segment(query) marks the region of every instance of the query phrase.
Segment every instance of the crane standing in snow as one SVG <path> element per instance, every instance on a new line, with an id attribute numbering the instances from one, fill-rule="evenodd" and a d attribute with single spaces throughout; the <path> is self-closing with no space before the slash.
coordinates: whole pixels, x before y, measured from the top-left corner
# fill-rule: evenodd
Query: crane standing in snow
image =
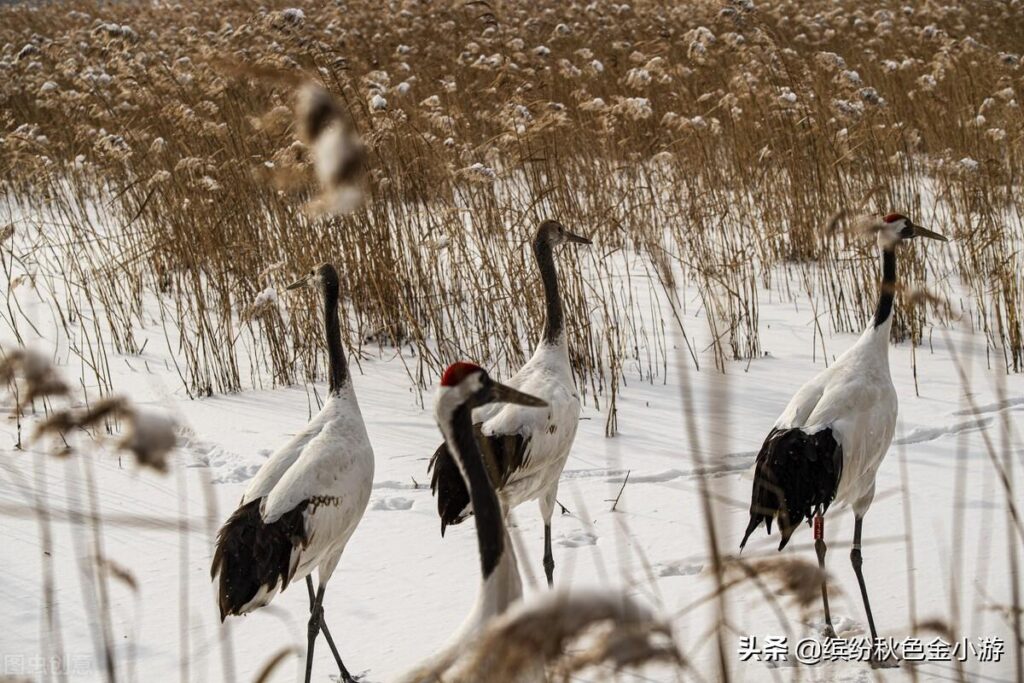
<path id="1" fill-rule="evenodd" d="M 448 669 L 459 666 L 459 657 L 466 653 L 488 625 L 522 597 L 522 585 L 513 544 L 504 522 L 504 513 L 493 485 L 478 440 L 479 428 L 474 423 L 473 410 L 483 406 L 504 403 L 522 407 L 524 411 L 544 412 L 545 401 L 494 381 L 483 369 L 472 363 L 458 362 L 449 366 L 443 374 L 435 402 L 435 418 L 447 445 L 447 451 L 458 476 L 462 478 L 473 506 L 482 574 L 482 583 L 475 607 L 445 646 L 401 680 L 410 681 L 447 680 L 450 673 L 454 681 L 461 678 Z M 529 672 L 525 677 L 515 679 L 523 683 L 545 680 L 542 660 L 538 658 L 527 667 Z"/>
<path id="2" fill-rule="evenodd" d="M 895 430 L 898 402 L 889 367 L 888 352 L 897 274 L 897 245 L 918 236 L 946 242 L 945 237 L 916 225 L 904 215 L 890 214 L 871 226 L 876 232 L 883 263 L 881 290 L 873 319 L 858 341 L 829 367 L 799 389 L 766 438 L 757 456 L 748 525 L 740 549 L 763 520 L 769 534 L 773 518 L 777 518 L 781 535 L 779 550 L 785 547 L 795 529 L 806 518 L 813 521 L 816 555 L 823 571 L 821 588 L 826 621 L 825 636 L 836 637 L 830 614 L 824 570 L 826 548 L 823 516 L 832 501 L 850 503 L 855 517 L 851 561 L 858 580 L 872 638 L 878 638 L 862 571 L 861 540 L 863 518 L 874 499 L 876 473 L 891 443 Z"/>
<path id="3" fill-rule="evenodd" d="M 326 336 L 329 364 L 329 396 L 319 413 L 295 437 L 271 456 L 252 480 L 237 509 L 219 530 L 211 571 L 214 580 L 219 574 L 218 595 L 221 617 L 243 614 L 268 604 L 278 592 L 297 579 L 305 577 L 310 601 L 310 616 L 308 624 L 305 681 L 310 682 L 315 639 L 322 630 L 336 660 L 343 682 L 353 681 L 341 658 L 323 616 L 324 590 L 349 539 L 362 518 L 371 493 L 375 459 L 355 395 L 341 343 L 338 313 L 339 277 L 333 265 L 323 264 L 289 287 L 321 286 L 324 298 Z M 318 569 L 319 587 L 314 593 L 311 572 Z"/>
<path id="4" fill-rule="evenodd" d="M 473 410 L 489 404 L 502 402 L 541 412 L 546 402 L 493 381 L 480 366 L 462 362 L 453 364 L 444 372 L 435 401 L 435 417 L 460 475 L 464 477 L 474 510 L 482 577 L 482 583 L 476 605 L 448 643 L 398 679 L 404 683 L 474 682 L 486 679 L 520 683 L 545 683 L 547 664 L 563 658 L 580 661 L 580 651 L 572 644 L 575 639 L 594 635 L 593 626 L 603 624 L 602 638 L 615 645 L 590 664 L 617 672 L 625 666 L 640 666 L 646 661 L 670 659 L 680 661 L 669 628 L 661 619 L 622 590 L 550 591 L 529 602 L 522 601 L 522 584 L 511 539 L 504 522 L 504 513 L 490 478 L 474 421 Z M 536 646 L 541 636 L 558 645 L 557 649 Z"/>
<path id="5" fill-rule="evenodd" d="M 506 529 L 501 508 L 477 441 L 477 431 L 472 419 L 473 408 L 500 403 L 519 406 L 525 411 L 541 412 L 548 404 L 542 400 L 492 380 L 482 368 L 470 363 L 461 362 L 451 365 L 443 374 L 439 391 L 435 401 L 435 418 L 444 436 L 447 449 L 465 483 L 473 505 L 484 585 L 475 614 L 470 621 L 479 626 L 501 613 L 522 596 L 522 586 L 513 545 Z"/>
<path id="6" fill-rule="evenodd" d="M 575 438 L 581 407 L 571 370 L 556 268 L 553 253 L 554 248 L 564 243 L 591 244 L 589 239 L 569 232 L 559 222 L 548 220 L 539 226 L 532 246 L 543 281 L 547 309 L 543 335 L 532 357 L 509 381 L 509 386 L 546 400 L 548 411 L 525 409 L 517 405 L 492 405 L 475 413 L 474 424 L 485 454 L 485 462 L 506 512 L 527 501 L 538 499 L 545 527 L 544 568 L 549 586 L 553 584 L 554 561 L 551 544 L 551 519 L 555 505 L 560 476 Z M 461 523 L 471 512 L 471 496 L 446 444 L 440 444 L 430 461 L 432 491 L 437 495 L 442 535 L 447 525 Z"/>

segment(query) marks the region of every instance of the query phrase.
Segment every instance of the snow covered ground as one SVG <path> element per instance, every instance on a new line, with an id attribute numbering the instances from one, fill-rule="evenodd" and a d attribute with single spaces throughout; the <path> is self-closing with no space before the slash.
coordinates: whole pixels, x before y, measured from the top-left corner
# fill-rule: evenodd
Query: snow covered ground
<path id="1" fill-rule="evenodd" d="M 3 673 L 43 680 L 41 658 L 56 653 L 46 634 L 42 594 L 46 568 L 53 571 L 65 666 L 77 681 L 102 679 L 102 662 L 89 623 L 95 613 L 77 558 L 97 553 L 89 526 L 67 521 L 89 507 L 88 471 L 93 474 L 102 524 L 102 554 L 130 573 L 131 582 L 111 579 L 110 608 L 118 668 L 128 680 L 230 681 L 250 681 L 281 648 L 294 647 L 299 655 L 277 670 L 272 680 L 293 680 L 302 660 L 307 605 L 304 586 L 292 586 L 264 610 L 220 625 L 209 575 L 212 534 L 237 503 L 248 480 L 271 451 L 304 424 L 316 406 L 311 386 L 187 400 L 157 324 L 142 355 L 110 357 L 116 387 L 139 401 L 174 412 L 186 433 L 167 476 L 140 471 L 108 454 L 66 459 L 15 450 L 16 423 L 6 418 L 0 426 L 0 519 L 3 536 L 0 626 Z M 781 302 L 765 293 L 759 315 L 765 357 L 717 372 L 710 361 L 694 372 L 677 334 L 665 384 L 649 385 L 630 373 L 618 401 L 619 436 L 604 438 L 606 414 L 587 404 L 558 498 L 571 511 L 554 521 L 557 585 L 624 587 L 670 616 L 680 646 L 704 681 L 717 678 L 717 657 L 710 631 L 717 603 L 703 600 L 714 588 L 700 488 L 706 482 L 713 498 L 718 539 L 725 553 L 735 553 L 747 520 L 751 465 L 762 439 L 796 388 L 823 366 L 822 341 L 814 339 L 813 310 L 806 300 Z M 930 347 L 918 348 L 916 397 L 909 344 L 892 347 L 892 369 L 901 404 L 897 440 L 880 472 L 875 503 L 865 521 L 865 571 L 880 633 L 906 637 L 913 617 L 951 622 L 955 638 L 1001 637 L 1008 651 L 1000 663 L 979 663 L 972 654 L 964 664 L 969 680 L 1004 681 L 1014 676 L 1010 626 L 993 606 L 1010 604 L 1006 500 L 984 444 L 988 438 L 1002 458 L 1001 425 L 1014 429 L 1011 461 L 1021 470 L 1024 378 L 989 369 L 983 336 L 935 329 Z M 326 616 L 347 665 L 365 681 L 388 681 L 442 644 L 473 604 L 480 571 L 471 523 L 452 528 L 442 540 L 425 466 L 440 437 L 429 410 L 421 408 L 400 361 L 393 353 L 361 362 L 354 381 L 377 459 L 375 493 L 326 594 Z M 728 592 L 727 658 L 735 680 L 869 680 L 875 675 L 865 663 L 842 662 L 792 668 L 739 658 L 740 637 L 787 635 L 775 609 L 749 584 Z M 841 634 L 864 634 L 867 625 L 848 555 L 854 520 L 849 510 L 832 510 L 827 520 L 833 611 Z M 523 507 L 515 517 L 519 556 L 533 593 L 545 591 L 541 561 L 543 530 L 537 510 Z M 821 626 L 820 604 L 805 616 L 781 597 L 793 643 Z M 956 662 L 918 664 L 919 681 L 957 680 Z M 743 553 L 746 559 L 774 556 L 778 538 L 759 531 Z M 52 516 L 52 546 L 45 545 L 32 505 L 45 497 Z M 811 533 L 800 530 L 784 553 L 814 561 Z M 697 444 L 690 438 L 683 412 L 683 383 L 694 391 Z M 651 668 L 623 680 L 673 681 L 689 675 Z M 314 679 L 326 680 L 336 672 L 328 649 L 319 647 Z M 854 342 L 854 335 L 831 335 L 823 343 L 830 360 Z M 708 337 L 701 312 L 691 312 L 685 320 L 690 337 Z M 57 358 L 77 378 L 77 361 L 58 343 Z M 885 680 L 908 679 L 911 665 L 878 673 Z M 954 358 L 960 358 L 970 379 L 969 391 L 962 389 Z M 165 520 L 156 529 L 138 520 Z"/>

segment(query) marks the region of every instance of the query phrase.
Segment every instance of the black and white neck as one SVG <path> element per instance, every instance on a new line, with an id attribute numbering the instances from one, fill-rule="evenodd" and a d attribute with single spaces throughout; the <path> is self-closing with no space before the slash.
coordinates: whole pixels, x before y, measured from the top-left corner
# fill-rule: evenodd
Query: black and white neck
<path id="1" fill-rule="evenodd" d="M 896 289 L 897 268 L 896 243 L 880 242 L 880 247 L 882 251 L 882 265 L 883 275 L 880 285 L 879 297 L 872 323 L 872 328 L 877 329 L 885 326 L 887 330 L 891 323 L 893 312 L 893 307 Z"/>
<path id="2" fill-rule="evenodd" d="M 539 232 L 533 243 L 533 249 L 543 283 L 546 306 L 546 316 L 542 339 L 542 343 L 553 345 L 561 345 L 564 341 L 564 315 L 561 300 L 558 279 L 558 275 L 554 260 L 552 242 L 543 234 Z"/>
<path id="3" fill-rule="evenodd" d="M 322 267 L 320 273 L 323 289 L 325 330 L 329 368 L 329 395 L 338 396 L 349 380 L 349 376 L 346 358 L 341 341 L 339 311 L 339 279 L 335 268 L 329 264 Z"/>
<path id="4" fill-rule="evenodd" d="M 897 263 L 896 249 L 900 243 L 920 237 L 935 241 L 948 242 L 947 237 L 916 224 L 904 215 L 897 213 L 891 213 L 872 224 L 878 235 L 878 245 L 882 252 L 883 272 L 878 302 L 870 330 L 884 332 L 887 340 L 893 316 L 893 305 L 896 291 Z"/>
<path id="5" fill-rule="evenodd" d="M 464 403 L 455 410 L 447 427 L 444 431 L 449 449 L 467 481 L 474 514 L 482 576 L 482 585 L 475 605 L 460 631 L 479 628 L 505 612 L 522 597 L 522 582 L 512 542 L 505 525 L 501 505 L 488 476 L 476 441 L 472 420 L 472 408 Z"/>
<path id="6" fill-rule="evenodd" d="M 522 596 L 522 583 L 512 542 L 505 525 L 503 509 L 486 468 L 474 428 L 472 411 L 483 404 L 504 402 L 541 407 L 546 405 L 543 401 L 491 380 L 479 366 L 467 363 L 455 363 L 445 371 L 435 404 L 435 418 L 444 436 L 448 450 L 466 484 L 474 514 L 481 568 L 482 584 L 476 606 L 464 624 L 468 628 L 475 628 L 502 614 Z"/>
<path id="7" fill-rule="evenodd" d="M 472 407 L 468 402 L 457 406 L 442 426 L 449 450 L 467 482 L 475 520 L 482 575 L 485 582 L 489 579 L 508 550 L 506 546 L 506 533 L 500 503 L 486 471 L 473 428 Z"/>

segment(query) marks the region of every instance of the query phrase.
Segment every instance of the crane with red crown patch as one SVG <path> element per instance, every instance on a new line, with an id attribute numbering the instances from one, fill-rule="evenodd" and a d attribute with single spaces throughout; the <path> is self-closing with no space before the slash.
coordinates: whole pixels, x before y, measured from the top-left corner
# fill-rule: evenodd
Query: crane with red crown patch
<path id="1" fill-rule="evenodd" d="M 874 317 L 857 342 L 831 365 L 799 389 L 768 434 L 756 458 L 748 523 L 740 545 L 741 550 L 762 522 L 770 535 L 773 520 L 778 520 L 781 552 L 803 520 L 813 521 L 814 544 L 822 572 L 821 589 L 825 618 L 824 636 L 836 638 L 830 611 L 824 568 L 826 551 L 824 515 L 834 503 L 849 503 L 855 517 L 852 558 L 872 638 L 878 639 L 862 570 L 861 539 L 863 519 L 874 498 L 876 473 L 891 444 L 896 424 L 898 400 L 889 369 L 888 353 L 897 275 L 896 249 L 900 243 L 918 237 L 947 241 L 943 236 L 917 225 L 901 213 L 891 213 L 875 224 L 882 257 L 882 280 Z M 884 666 L 889 663 L 876 661 L 872 652 L 872 665 Z"/>
<path id="2" fill-rule="evenodd" d="M 556 221 L 545 221 L 538 228 L 533 243 L 533 249 L 544 289 L 546 317 L 541 338 L 532 357 L 508 382 L 511 386 L 546 400 L 549 406 L 546 411 L 528 410 L 516 405 L 492 405 L 474 412 L 474 421 L 486 463 L 506 512 L 528 501 L 538 501 L 544 522 L 544 568 L 549 585 L 553 585 L 554 560 L 552 551 L 551 524 L 560 478 L 574 440 L 581 410 L 581 404 L 570 364 L 564 316 L 554 258 L 555 250 L 565 244 L 591 244 L 589 239 L 572 233 Z M 442 536 L 447 526 L 462 523 L 473 511 L 469 493 L 446 445 L 441 443 L 430 460 L 431 488 L 436 496 Z M 465 369 L 450 370 L 461 374 Z"/>

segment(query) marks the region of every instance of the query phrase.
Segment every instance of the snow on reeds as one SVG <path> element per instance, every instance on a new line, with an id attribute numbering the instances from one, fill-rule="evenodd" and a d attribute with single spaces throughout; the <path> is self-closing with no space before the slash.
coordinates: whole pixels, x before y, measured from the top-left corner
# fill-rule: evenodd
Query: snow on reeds
<path id="1" fill-rule="evenodd" d="M 237 4 L 201 14 L 179 5 L 79 4 L 3 7 L 0 25 L 2 220 L 49 245 L 6 265 L 8 277 L 54 271 L 54 260 L 73 260 L 70 276 L 89 283 L 103 334 L 121 350 L 133 351 L 144 297 L 157 294 L 166 301 L 167 324 L 181 332 L 183 382 L 194 396 L 316 376 L 318 348 L 299 335 L 314 314 L 309 308 L 288 316 L 241 316 L 258 293 L 325 259 L 336 263 L 346 279 L 345 335 L 351 352 L 367 344 L 410 344 L 417 353 L 409 375 L 419 385 L 464 351 L 507 371 L 519 366 L 538 332 L 542 302 L 526 242 L 539 219 L 557 217 L 603 246 L 564 267 L 574 365 L 589 397 L 608 394 L 627 375 L 655 382 L 664 368 L 664 343 L 638 333 L 665 310 L 640 310 L 620 282 L 638 283 L 619 255 L 667 255 L 720 321 L 713 343 L 722 362 L 761 354 L 756 293 L 762 286 L 815 293 L 833 330 L 854 332 L 866 321 L 876 275 L 872 247 L 821 230 L 838 211 L 903 212 L 955 239 L 956 249 L 924 259 L 924 245 L 908 250 L 906 277 L 951 299 L 958 280 L 974 295 L 972 321 L 1008 369 L 1024 370 L 1024 288 L 1020 250 L 1024 229 L 1016 184 L 1021 172 L 1020 64 L 1010 7 L 994 3 L 976 11 L 932 4 L 906 12 L 842 3 L 698 3 L 676 8 L 571 2 L 492 7 L 484 2 L 399 12 L 371 2 L 266 10 Z M 898 308 L 893 335 L 919 344 L 930 324 L 946 322 L 910 300 Z M 442 243 L 436 257 L 422 259 L 417 245 Z M 286 265 L 268 282 L 254 276 L 280 261 Z M 819 268 L 786 267 L 814 261 Z"/>
<path id="2" fill-rule="evenodd" d="M 177 427 L 173 418 L 161 412 L 136 406 L 128 398 L 116 396 L 104 398 L 84 405 L 78 405 L 72 401 L 70 388 L 50 359 L 36 349 L 18 348 L 4 351 L 0 348 L 0 386 L 10 392 L 15 399 L 14 412 L 19 418 L 23 411 L 39 402 L 47 407 L 45 417 L 38 421 L 32 436 L 33 442 L 49 435 L 60 441 L 62 456 L 75 452 L 71 431 L 104 428 L 99 431 L 112 431 L 115 424 L 122 436 L 112 444 L 115 450 L 122 450 L 132 455 L 138 465 L 162 472 L 167 470 L 167 458 L 177 443 Z"/>
<path id="3" fill-rule="evenodd" d="M 55 440 L 109 422 L 122 437 L 113 444 L 159 470 L 173 444 L 173 424 L 117 400 L 106 354 L 142 352 L 135 330 L 155 324 L 146 314 L 153 300 L 182 384 L 191 397 L 308 379 L 322 373 L 321 350 L 304 332 L 316 323 L 313 297 L 284 315 L 268 293 L 319 261 L 334 261 L 344 278 L 344 334 L 350 352 L 385 344 L 412 348 L 409 377 L 422 388 L 453 358 L 468 356 L 507 371 L 519 366 L 538 335 L 543 303 L 527 243 L 538 220 L 554 216 L 601 247 L 561 264 L 573 362 L 584 395 L 607 413 L 607 433 L 616 433 L 615 398 L 623 379 L 661 379 L 677 328 L 696 366 L 695 338 L 709 332 L 715 367 L 761 355 L 757 301 L 761 291 L 809 293 L 830 331 L 857 331 L 870 316 L 878 277 L 874 245 L 840 230 L 850 216 L 901 211 L 953 238 L 955 248 L 940 253 L 918 244 L 907 249 L 893 335 L 917 344 L 952 319 L 957 282 L 972 295 L 960 320 L 986 336 L 993 366 L 1024 371 L 1024 213 L 1019 189 L 1024 164 L 1019 9 L 1014 3 L 931 3 L 897 10 L 844 0 L 616 4 L 591 2 L 388 4 L 358 0 L 337 5 L 303 2 L 282 11 L 231 2 L 203 12 L 188 4 L 71 2 L 0 7 L 0 265 L 8 284 L 6 324 L 17 341 L 32 327 L 20 298 L 44 298 L 93 377 L 88 405 L 58 408 L 42 423 Z M 705 492 L 707 526 L 721 607 L 720 639 L 731 585 L 799 576 L 786 590 L 809 601 L 820 580 L 813 567 L 731 561 L 713 540 L 715 501 Z M 68 401 L 70 389 L 43 355 L 16 349 L 0 362 L 0 379 L 12 386 L 14 413 Z M 1014 501 L 1010 424 L 1003 424 L 1003 440 L 985 446 L 1006 500 Z M 579 662 L 616 659 L 627 636 L 597 637 Z M 89 571 L 99 587 L 117 572 L 96 555 Z M 910 630 L 957 632 L 956 625 L 917 622 L 911 604 Z M 1015 510 L 1008 543 L 1014 560 L 1021 525 Z M 681 300 L 679 280 L 697 286 L 698 300 Z M 1020 625 L 1020 601 L 1002 608 Z M 656 296 L 633 297 L 633 288 L 647 286 Z M 96 612 L 108 609 L 98 589 Z"/>

